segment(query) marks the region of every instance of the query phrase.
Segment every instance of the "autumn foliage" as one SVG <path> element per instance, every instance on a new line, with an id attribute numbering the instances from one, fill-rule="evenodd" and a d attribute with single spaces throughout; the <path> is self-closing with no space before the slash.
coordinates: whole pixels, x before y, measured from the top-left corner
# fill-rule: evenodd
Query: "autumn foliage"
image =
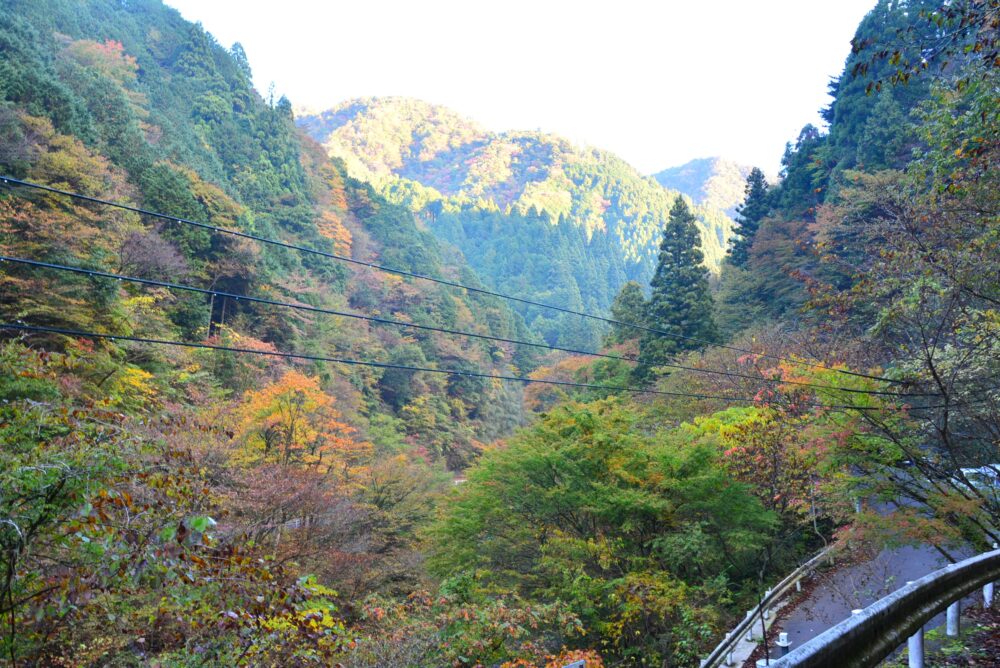
<path id="1" fill-rule="evenodd" d="M 321 390 L 317 378 L 307 376 L 295 370 L 288 370 L 277 380 L 263 389 L 247 393 L 239 417 L 240 433 L 245 441 L 251 457 L 255 455 L 263 462 L 275 462 L 283 465 L 298 464 L 323 474 L 334 472 L 347 478 L 351 477 L 350 467 L 371 449 L 369 445 L 355 442 L 352 436 L 355 430 L 339 420 L 341 415 L 334 409 L 335 399 Z"/>

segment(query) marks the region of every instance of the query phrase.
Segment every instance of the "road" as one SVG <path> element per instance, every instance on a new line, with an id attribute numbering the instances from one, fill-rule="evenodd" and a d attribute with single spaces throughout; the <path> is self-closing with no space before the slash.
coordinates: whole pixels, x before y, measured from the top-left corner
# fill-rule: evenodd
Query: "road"
<path id="1" fill-rule="evenodd" d="M 825 575 L 808 597 L 778 623 L 778 629 L 789 634 L 793 649 L 850 616 L 852 609 L 864 608 L 906 584 L 944 566 L 948 563 L 939 553 L 928 546 L 906 547 L 884 550 L 872 560 L 839 568 Z M 930 629 L 944 623 L 944 615 L 941 614 L 926 625 L 924 629 Z M 972 554 L 955 555 L 964 558 Z M 972 601 L 970 596 L 965 605 Z"/>

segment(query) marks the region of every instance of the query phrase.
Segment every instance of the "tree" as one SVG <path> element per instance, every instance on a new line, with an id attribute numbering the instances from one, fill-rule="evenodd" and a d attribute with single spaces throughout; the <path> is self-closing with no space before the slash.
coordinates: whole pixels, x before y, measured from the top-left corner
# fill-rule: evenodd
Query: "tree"
<path id="1" fill-rule="evenodd" d="M 645 298 L 641 287 L 636 281 L 629 281 L 623 285 L 613 302 L 611 306 L 611 317 L 620 322 L 632 324 L 641 324 L 644 314 Z M 613 325 L 611 330 L 605 338 L 605 345 L 614 345 L 638 338 L 639 330 L 635 328 L 619 325 Z"/>
<path id="2" fill-rule="evenodd" d="M 929 398 L 913 401 L 917 409 L 907 416 L 863 415 L 878 440 L 859 439 L 853 465 L 872 493 L 905 500 L 893 515 L 903 520 L 878 519 L 910 540 L 931 542 L 939 548 L 948 539 L 986 546 L 999 539 L 1000 504 L 990 489 L 966 473 L 981 466 L 997 471 L 996 433 L 1000 433 L 1000 411 L 995 400 L 1000 356 L 1000 257 L 996 251 L 1000 232 L 1000 200 L 997 175 L 1000 164 L 1000 119 L 996 112 L 996 91 L 1000 78 L 1000 69 L 975 57 L 954 76 L 967 83 L 957 87 L 950 78 L 932 84 L 933 97 L 919 109 L 919 138 L 926 146 L 919 160 L 911 161 L 905 172 L 887 171 L 872 175 L 855 173 L 836 203 L 825 205 L 819 241 L 828 252 L 826 259 L 851 270 L 852 285 L 816 301 L 827 313 L 841 311 L 841 330 L 851 336 L 861 335 L 870 356 L 889 360 L 895 376 L 908 382 L 914 397 L 925 392 Z M 922 517 L 935 523 L 931 531 L 913 531 Z"/>
<path id="3" fill-rule="evenodd" d="M 928 77 L 917 77 L 910 81 L 910 76 L 898 71 L 906 63 L 919 63 L 934 50 L 933 44 L 939 44 L 943 35 L 938 26 L 925 18 L 943 4 L 940 0 L 880 0 L 860 23 L 852 41 L 852 51 L 845 64 L 845 70 L 835 82 L 835 95 L 826 114 L 830 127 L 827 157 L 835 173 L 857 168 L 857 158 L 864 157 L 865 130 L 872 118 L 885 112 L 885 103 L 878 109 L 882 96 L 869 94 L 875 92 L 885 93 L 897 103 L 904 117 L 928 95 Z M 883 87 L 883 83 L 897 78 L 901 82 L 906 81 L 907 85 Z M 872 51 L 885 54 L 885 58 L 872 58 Z"/>
<path id="4" fill-rule="evenodd" d="M 749 251 L 753 244 L 758 229 L 763 218 L 769 214 L 768 184 L 762 171 L 754 166 L 746 181 L 744 202 L 737 209 L 735 236 L 731 239 L 729 262 L 737 267 L 744 267 L 749 259 Z"/>
<path id="5" fill-rule="evenodd" d="M 229 52 L 238 68 L 248 81 L 252 80 L 252 72 L 247 55 L 241 43 L 237 41 L 232 46 Z"/>
<path id="6" fill-rule="evenodd" d="M 724 592 L 709 583 L 747 561 L 768 541 L 774 518 L 742 483 L 734 482 L 722 464 L 714 438 L 685 427 L 672 430 L 648 429 L 635 412 L 612 399 L 588 404 L 568 404 L 553 410 L 501 448 L 489 449 L 469 471 L 467 480 L 450 498 L 429 533 L 432 543 L 431 570 L 453 582 L 468 578 L 471 597 L 500 591 L 518 594 L 533 602 L 564 602 L 585 626 L 591 646 L 607 647 L 621 659 L 646 658 L 651 665 L 692 665 L 706 644 L 706 634 L 716 622 Z"/>
<path id="7" fill-rule="evenodd" d="M 857 150 L 856 164 L 862 169 L 869 172 L 885 169 L 894 169 L 905 167 L 916 141 L 915 133 L 903 114 L 900 105 L 887 90 L 880 93 L 872 113 L 866 121 Z"/>
<path id="8" fill-rule="evenodd" d="M 644 309 L 644 323 L 647 327 L 665 332 L 671 336 L 645 331 L 640 340 L 640 353 L 635 375 L 640 382 L 648 381 L 654 368 L 668 361 L 677 353 L 700 348 L 718 337 L 713 315 L 714 306 L 708 283 L 708 271 L 704 266 L 696 220 L 684 199 L 678 196 L 671 211 L 660 246 L 657 268 L 651 282 L 651 295 Z"/>
<path id="9" fill-rule="evenodd" d="M 804 419 L 783 415 L 781 411 L 773 408 L 742 407 L 729 409 L 722 415 L 730 418 L 718 428 L 719 443 L 723 451 L 722 458 L 725 467 L 735 479 L 747 485 L 760 500 L 763 506 L 784 520 L 783 525 L 793 527 L 811 511 L 812 489 L 818 466 L 806 445 L 801 442 L 807 430 L 803 427 L 811 420 L 820 421 L 811 415 Z M 819 448 L 823 440 L 817 438 L 814 447 Z"/>
<path id="10" fill-rule="evenodd" d="M 249 443 L 260 445 L 262 459 L 286 465 L 295 462 L 301 462 L 322 472 L 328 471 L 335 464 L 347 465 L 349 458 L 364 448 L 354 442 L 350 436 L 355 430 L 340 421 L 340 413 L 333 408 L 335 399 L 321 390 L 318 379 L 290 369 L 276 382 L 259 390 L 248 392 L 245 399 L 242 418 L 242 430 Z"/>

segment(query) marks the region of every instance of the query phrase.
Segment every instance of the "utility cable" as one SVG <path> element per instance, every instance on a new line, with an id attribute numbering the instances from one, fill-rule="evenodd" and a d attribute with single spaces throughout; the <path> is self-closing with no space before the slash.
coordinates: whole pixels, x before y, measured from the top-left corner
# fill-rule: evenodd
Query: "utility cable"
<path id="1" fill-rule="evenodd" d="M 42 332 L 85 338 L 172 346 L 247 354 L 253 354 L 283 358 L 335 363 L 347 365 L 432 373 L 462 377 L 518 382 L 528 384 L 541 384 L 637 394 L 644 394 L 754 404 L 759 402 L 755 398 L 726 396 L 658 390 L 625 386 L 604 385 L 531 378 L 527 377 L 459 370 L 442 369 L 314 355 L 217 345 L 83 331 L 62 328 L 14 323 L 0 323 L 0 329 Z M 873 411 L 899 409 L 895 407 L 838 405 L 829 405 L 810 402 L 795 402 L 800 406 L 835 411 Z M 936 407 L 913 407 L 920 410 Z"/>
<path id="2" fill-rule="evenodd" d="M 212 296 L 230 298 L 237 302 L 244 301 L 361 320 L 386 325 L 392 325 L 499 342 L 533 347 L 575 354 L 635 362 L 635 358 L 549 345 L 548 344 L 438 327 L 403 321 L 314 306 L 308 304 L 285 302 L 271 299 L 202 288 L 181 284 L 87 269 L 71 266 L 0 255 L 0 262 L 10 262 L 35 267 L 76 273 L 90 276 L 175 290 L 187 291 Z"/>
<path id="3" fill-rule="evenodd" d="M 471 286 L 448 280 L 373 263 L 309 247 L 297 245 L 248 233 L 157 212 L 121 203 L 80 194 L 6 176 L 0 176 L 0 184 L 21 186 L 89 202 L 112 207 L 224 234 L 349 263 L 398 275 L 431 282 L 472 292 L 577 316 L 618 326 L 646 332 L 673 339 L 683 340 L 765 358 L 810 366 L 852 376 L 896 384 L 906 384 L 902 380 L 867 374 L 755 351 L 665 331 L 639 324 L 625 322 L 610 318 Z"/>
<path id="4" fill-rule="evenodd" d="M 197 293 L 209 296 L 230 298 L 238 302 L 243 301 L 355 319 L 381 324 L 412 328 L 460 336 L 538 348 L 575 354 L 635 363 L 637 360 L 633 357 L 555 346 L 547 344 L 419 324 L 398 320 L 370 316 L 298 303 L 293 303 L 196 287 L 187 285 L 94 270 L 9 256 L 0 255 L 0 262 L 9 262 L 39 268 L 76 273 L 88 276 Z M 926 397 L 937 395 L 926 393 L 901 393 L 889 391 L 846 388 L 803 381 L 785 380 L 721 370 L 702 368 L 671 363 L 664 363 L 659 366 L 699 373 L 773 383 L 852 393 L 897 397 Z"/>

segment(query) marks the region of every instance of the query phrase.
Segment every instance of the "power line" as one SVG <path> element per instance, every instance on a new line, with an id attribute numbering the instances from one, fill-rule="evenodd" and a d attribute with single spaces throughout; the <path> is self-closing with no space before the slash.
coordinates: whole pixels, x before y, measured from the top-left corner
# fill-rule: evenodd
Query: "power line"
<path id="1" fill-rule="evenodd" d="M 638 394 L 649 394 L 665 396 L 755 404 L 758 400 L 751 398 L 713 395 L 659 390 L 622 386 L 603 385 L 543 379 L 459 370 L 442 369 L 323 356 L 198 343 L 91 332 L 61 328 L 13 323 L 0 323 L 0 328 L 24 331 L 44 332 L 76 337 L 172 346 L 268 356 L 290 359 L 336 363 L 347 365 L 432 373 L 464 377 L 561 386 Z M 800 406 L 837 411 L 857 410 L 862 411 L 876 411 L 895 407 L 839 405 L 828 405 L 809 402 L 797 402 Z M 917 407 L 922 410 L 935 407 Z"/>
<path id="2" fill-rule="evenodd" d="M 671 333 L 643 325 L 625 322 L 614 319 L 475 287 L 444 279 L 377 264 L 314 248 L 297 245 L 244 232 L 216 226 L 112 201 L 63 190 L 6 176 L 0 176 L 0 183 L 7 185 L 18 185 L 80 200 L 116 208 L 216 232 L 345 262 L 402 276 L 423 280 L 541 308 L 552 310 L 627 328 L 651 333 L 669 338 L 683 340 L 766 358 L 828 370 L 847 375 L 896 384 L 905 384 L 901 380 L 830 367 L 822 364 L 806 362 L 718 343 L 694 337 Z"/>
<path id="3" fill-rule="evenodd" d="M 103 278 L 177 290 L 187 291 L 211 296 L 231 298 L 236 301 L 244 301 L 361 320 L 376 323 L 431 331 L 448 334 L 577 354 L 631 362 L 635 362 L 635 358 L 597 352 L 554 346 L 548 344 L 438 327 L 326 308 L 299 303 L 293 303 L 246 295 L 208 289 L 193 286 L 81 268 L 8 256 L 0 255 L 0 262 L 6 261 L 36 267 L 70 272 Z"/>
<path id="4" fill-rule="evenodd" d="M 230 298 L 236 301 L 250 302 L 362 320 L 377 323 L 424 330 L 459 336 L 470 337 L 499 342 L 622 361 L 634 363 L 636 358 L 597 352 L 554 346 L 547 344 L 419 324 L 302 304 L 292 303 L 168 282 L 15 257 L 0 255 L 0 262 L 10 262 L 28 266 L 75 273 L 89 276 L 185 291 L 212 296 Z M 923 397 L 936 395 L 924 393 L 920 394 L 899 393 L 890 391 L 843 388 L 824 384 L 765 377 L 720 370 L 666 363 L 661 366 L 694 372 L 764 382 L 854 393 L 898 397 Z"/>

